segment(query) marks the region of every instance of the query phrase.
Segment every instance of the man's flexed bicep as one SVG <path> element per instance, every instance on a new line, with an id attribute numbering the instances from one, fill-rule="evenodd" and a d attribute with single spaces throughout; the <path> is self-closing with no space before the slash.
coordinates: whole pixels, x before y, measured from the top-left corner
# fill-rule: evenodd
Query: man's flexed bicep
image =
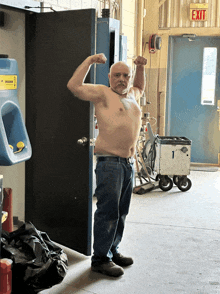
<path id="1" fill-rule="evenodd" d="M 89 101 L 96 103 L 105 99 L 105 88 L 107 88 L 106 86 L 102 85 L 84 84 L 82 84 L 82 85 L 78 87 L 73 91 L 71 90 L 72 93 L 77 97 L 82 100 Z M 70 89 L 69 86 L 68 88 Z"/>
<path id="2" fill-rule="evenodd" d="M 104 97 L 104 88 L 107 86 L 101 85 L 96 85 L 83 83 L 90 69 L 91 65 L 95 63 L 100 64 L 104 64 L 107 60 L 104 54 L 100 53 L 102 54 L 98 54 L 91 56 L 90 56 L 84 60 L 80 66 L 78 67 L 69 81 L 67 85 L 68 89 L 77 97 L 80 99 L 88 101 L 97 102 Z"/>

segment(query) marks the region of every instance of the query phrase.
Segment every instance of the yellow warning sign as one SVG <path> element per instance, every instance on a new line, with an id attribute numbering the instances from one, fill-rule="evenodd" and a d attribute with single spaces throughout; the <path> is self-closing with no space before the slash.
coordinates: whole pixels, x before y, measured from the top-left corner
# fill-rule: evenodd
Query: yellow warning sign
<path id="1" fill-rule="evenodd" d="M 17 75 L 0 75 L 0 90 L 13 90 L 17 89 Z"/>

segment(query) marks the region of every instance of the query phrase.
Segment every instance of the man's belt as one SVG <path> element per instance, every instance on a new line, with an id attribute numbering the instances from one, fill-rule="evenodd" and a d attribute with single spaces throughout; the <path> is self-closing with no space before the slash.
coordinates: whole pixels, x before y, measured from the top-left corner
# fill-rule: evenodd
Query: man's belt
<path id="1" fill-rule="evenodd" d="M 121 157 L 107 156 L 98 156 L 97 159 L 97 161 L 112 161 L 122 163 L 129 164 L 134 162 L 134 161 L 133 157 L 125 158 Z"/>

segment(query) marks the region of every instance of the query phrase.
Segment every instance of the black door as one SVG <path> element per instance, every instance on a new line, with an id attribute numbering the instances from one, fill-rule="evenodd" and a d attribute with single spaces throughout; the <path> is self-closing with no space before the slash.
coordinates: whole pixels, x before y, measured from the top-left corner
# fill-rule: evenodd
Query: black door
<path id="1" fill-rule="evenodd" d="M 0 175 L 0 259 L 1 257 L 1 242 L 2 226 L 2 213 L 3 197 L 3 177 L 4 176 Z"/>
<path id="2" fill-rule="evenodd" d="M 67 88 L 67 83 L 77 67 L 86 57 L 95 53 L 95 9 L 83 10 L 27 14 L 26 19 L 26 124 L 32 147 L 33 156 L 26 164 L 26 185 L 25 220 L 33 223 L 38 230 L 47 232 L 52 240 L 86 255 L 91 255 L 92 207 L 92 182 L 93 147 L 88 142 L 85 146 L 77 144 L 78 140 L 84 137 L 89 141 L 93 136 L 93 107 L 91 103 L 82 101 L 73 96 Z M 85 82 L 94 83 L 94 70 L 93 66 Z"/>

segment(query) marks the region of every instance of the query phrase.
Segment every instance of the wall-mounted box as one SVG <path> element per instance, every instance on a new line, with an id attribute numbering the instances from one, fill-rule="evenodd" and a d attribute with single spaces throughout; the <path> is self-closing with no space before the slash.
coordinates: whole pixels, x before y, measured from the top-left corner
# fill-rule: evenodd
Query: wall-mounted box
<path id="1" fill-rule="evenodd" d="M 16 59 L 9 59 L 7 55 L 0 55 L 0 166 L 8 166 L 28 160 L 32 154 L 32 150 L 30 142 L 25 125 L 20 107 L 17 95 L 19 82 L 19 78 L 18 65 Z M 19 150 L 18 143 L 22 143 L 23 147 Z"/>
<path id="2" fill-rule="evenodd" d="M 119 61 L 120 39 L 120 21 L 115 19 L 109 18 L 98 18 L 97 21 L 97 36 L 96 53 L 104 53 L 107 59 L 106 63 L 104 64 L 100 64 L 100 65 L 96 67 L 96 84 L 102 84 L 108 86 L 109 86 L 109 82 L 108 77 L 109 70 L 112 64 L 115 63 Z"/>

